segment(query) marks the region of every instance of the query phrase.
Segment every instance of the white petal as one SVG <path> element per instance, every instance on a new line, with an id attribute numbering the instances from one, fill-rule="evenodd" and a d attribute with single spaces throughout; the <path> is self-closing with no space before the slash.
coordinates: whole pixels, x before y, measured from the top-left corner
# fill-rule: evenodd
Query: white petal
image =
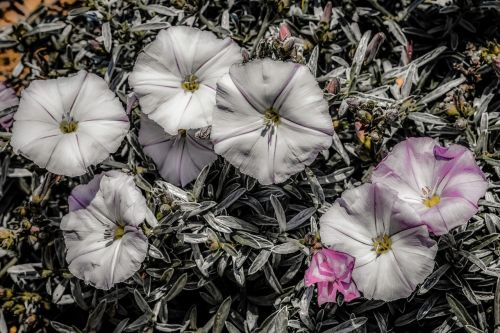
<path id="1" fill-rule="evenodd" d="M 67 259 L 70 271 L 77 277 L 100 289 L 109 289 L 116 283 L 124 281 L 133 275 L 139 268 L 146 255 L 147 249 L 147 239 L 142 232 L 139 226 L 145 219 L 148 208 L 144 198 L 133 182 L 133 177 L 117 171 L 111 171 L 97 176 L 89 184 L 78 187 L 71 194 L 80 205 L 78 210 L 72 211 L 63 217 L 61 224 L 67 249 Z M 115 237 L 115 233 L 119 226 L 124 228 L 124 233 L 121 238 Z M 96 179 L 100 179 L 99 190 L 95 192 Z M 87 201 L 82 205 L 82 201 Z"/>
<path id="2" fill-rule="evenodd" d="M 148 45 L 138 59 L 129 80 L 130 84 L 138 96 L 142 111 L 164 128 L 167 133 L 175 135 L 178 129 L 189 129 L 205 127 L 212 124 L 212 114 L 215 104 L 215 87 L 217 79 L 229 71 L 229 67 L 234 63 L 243 61 L 239 47 L 229 38 L 222 40 L 217 38 L 213 33 L 183 26 L 176 26 L 160 32 L 155 41 Z M 194 93 L 182 90 L 182 84 L 189 75 L 196 75 L 199 87 Z"/>
<path id="3" fill-rule="evenodd" d="M 319 152 L 330 147 L 332 140 L 333 129 L 327 106 L 322 93 L 311 74 L 301 65 L 268 60 L 257 60 L 246 64 L 232 66 L 229 73 L 220 79 L 217 86 L 217 108 L 214 114 L 211 136 L 215 151 L 244 173 L 256 178 L 263 184 L 281 183 L 313 162 Z M 272 125 L 264 123 L 264 113 L 272 107 L 280 114 L 280 122 Z M 300 94 L 299 90 L 306 90 L 301 99 L 292 99 L 291 94 Z M 309 112 L 296 112 L 300 108 Z M 306 120 L 315 117 L 316 121 Z M 306 84 L 300 83 L 303 78 Z"/>
<path id="4" fill-rule="evenodd" d="M 179 134 L 174 136 L 167 134 L 159 125 L 144 116 L 141 119 L 141 127 L 139 133 L 139 141 L 143 147 L 145 153 L 153 159 L 162 177 L 169 182 L 177 186 L 184 186 L 196 178 L 203 167 L 209 164 L 217 159 L 217 155 L 213 152 L 213 148 L 210 140 L 203 140 L 195 137 L 196 130 L 189 130 L 184 136 Z"/>
<path id="5" fill-rule="evenodd" d="M 52 173 L 70 176 L 78 176 L 86 173 L 89 166 L 99 163 L 117 150 L 128 130 L 129 124 L 124 109 L 114 93 L 110 91 L 104 80 L 98 76 L 82 71 L 73 76 L 43 81 L 33 81 L 23 93 L 19 107 L 14 117 L 15 121 L 12 131 L 13 132 L 11 144 L 15 151 L 24 155 Z M 77 126 L 75 131 L 70 133 L 63 133 L 60 128 L 62 120 L 75 122 Z"/>

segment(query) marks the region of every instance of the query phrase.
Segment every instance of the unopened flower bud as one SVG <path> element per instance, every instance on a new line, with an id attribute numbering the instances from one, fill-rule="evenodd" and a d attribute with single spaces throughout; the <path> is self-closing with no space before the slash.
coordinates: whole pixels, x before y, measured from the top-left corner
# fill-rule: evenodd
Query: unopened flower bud
<path id="1" fill-rule="evenodd" d="M 291 33 L 289 29 L 287 24 L 285 22 L 281 22 L 279 26 L 279 38 L 281 41 L 285 41 L 287 38 L 291 37 Z"/>

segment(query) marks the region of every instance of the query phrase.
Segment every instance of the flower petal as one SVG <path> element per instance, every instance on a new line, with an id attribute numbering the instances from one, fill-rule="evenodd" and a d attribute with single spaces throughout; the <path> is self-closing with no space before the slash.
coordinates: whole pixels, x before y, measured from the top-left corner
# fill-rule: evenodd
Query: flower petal
<path id="1" fill-rule="evenodd" d="M 189 130 L 184 134 L 180 134 L 173 136 L 168 134 L 157 124 L 145 116 L 141 117 L 141 127 L 139 133 L 139 141 L 143 147 L 145 153 L 152 158 L 158 169 L 162 177 L 169 182 L 177 186 L 184 186 L 196 178 L 204 167 L 217 159 L 217 155 L 213 151 L 213 147 L 210 141 L 202 139 L 196 137 L 196 130 Z"/>
<path id="2" fill-rule="evenodd" d="M 320 151 L 329 148 L 332 142 L 333 127 L 326 103 L 322 98 L 322 93 L 311 74 L 303 65 L 267 60 L 256 60 L 241 66 L 237 65 L 232 66 L 229 73 L 220 79 L 217 86 L 217 108 L 215 112 L 211 135 L 215 151 L 244 173 L 256 178 L 263 184 L 281 183 L 313 162 Z M 293 100 L 297 105 L 288 102 L 288 96 L 299 92 L 295 90 L 304 90 L 308 97 Z M 265 116 L 268 112 L 276 112 L 278 116 L 277 122 L 267 123 Z M 308 111 L 308 113 L 299 113 L 295 107 Z M 317 119 L 317 125 L 308 119 Z M 301 83 L 303 78 L 305 83 Z"/>
<path id="3" fill-rule="evenodd" d="M 239 47 L 229 38 L 222 40 L 217 38 L 213 33 L 185 26 L 176 26 L 160 32 L 155 40 L 145 48 L 144 52 L 139 56 L 133 71 L 129 79 L 130 84 L 138 96 L 142 111 L 161 126 L 171 135 L 176 135 L 178 129 L 189 129 L 205 127 L 212 124 L 212 114 L 215 104 L 215 84 L 217 79 L 229 71 L 229 67 L 234 63 L 243 61 Z M 190 92 L 183 89 L 182 84 L 187 77 L 192 75 L 195 77 L 198 84 L 197 90 Z"/>
<path id="4" fill-rule="evenodd" d="M 45 168 L 52 173 L 69 176 L 78 176 L 86 173 L 89 166 L 99 163 L 117 150 L 128 130 L 129 126 L 128 119 L 120 102 L 101 77 L 83 71 L 73 76 L 60 78 L 54 80 L 34 81 L 24 90 L 18 110 L 14 116 L 15 122 L 12 130 L 13 134 L 11 144 L 15 152 L 22 154 L 40 166 Z M 74 123 L 75 127 L 73 131 L 68 133 L 61 130 L 62 121 Z"/>

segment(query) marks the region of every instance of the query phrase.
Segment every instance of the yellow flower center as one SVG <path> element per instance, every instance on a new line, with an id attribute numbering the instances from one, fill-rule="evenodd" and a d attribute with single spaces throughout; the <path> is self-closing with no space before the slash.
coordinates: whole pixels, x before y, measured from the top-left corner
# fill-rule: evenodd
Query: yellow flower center
<path id="1" fill-rule="evenodd" d="M 185 137 L 187 133 L 187 130 L 185 129 L 179 129 L 178 131 L 178 135 L 182 137 Z"/>
<path id="2" fill-rule="evenodd" d="M 118 240 L 122 238 L 125 233 L 125 227 L 121 225 L 120 225 L 115 229 L 114 236 L 114 240 Z"/>
<path id="3" fill-rule="evenodd" d="M 66 134 L 71 133 L 76 131 L 78 127 L 78 123 L 74 121 L 72 121 L 62 120 L 59 127 L 62 133 Z"/>
<path id="4" fill-rule="evenodd" d="M 280 121 L 280 116 L 277 110 L 271 107 L 272 108 L 270 108 L 264 112 L 264 124 L 267 125 L 278 125 Z"/>
<path id="5" fill-rule="evenodd" d="M 392 245 L 392 241 L 389 235 L 385 234 L 383 235 L 378 237 L 374 239 L 373 240 L 373 248 L 377 254 L 378 255 L 384 254 L 390 250 Z"/>
<path id="6" fill-rule="evenodd" d="M 193 92 L 199 89 L 199 84 L 198 79 L 195 75 L 191 74 L 186 77 L 184 82 L 181 85 L 181 86 L 184 90 L 189 92 Z"/>
<path id="7" fill-rule="evenodd" d="M 423 203 L 426 207 L 430 208 L 440 203 L 440 197 L 436 195 L 434 195 L 434 196 L 426 198 L 423 199 Z"/>

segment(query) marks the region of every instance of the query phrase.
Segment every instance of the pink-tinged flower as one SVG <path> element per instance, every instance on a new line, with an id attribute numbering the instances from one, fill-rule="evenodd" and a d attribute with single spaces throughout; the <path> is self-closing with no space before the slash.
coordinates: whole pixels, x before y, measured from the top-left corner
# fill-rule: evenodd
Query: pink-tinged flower
<path id="1" fill-rule="evenodd" d="M 216 100 L 216 83 L 221 76 L 227 73 L 232 64 L 242 62 L 242 54 L 239 46 L 229 38 L 219 39 L 214 33 L 185 26 L 175 26 L 159 32 L 157 38 L 145 48 L 138 58 L 129 79 L 130 84 L 139 98 L 141 109 L 151 119 L 164 128 L 166 132 L 172 135 L 176 135 L 179 129 L 190 129 L 206 127 L 212 124 L 212 115 Z"/>
<path id="2" fill-rule="evenodd" d="M 177 135 L 170 135 L 165 132 L 162 127 L 157 124 L 143 115 L 141 119 L 141 127 L 139 133 L 139 141 L 146 155 L 150 156 L 156 165 L 161 176 L 169 182 L 177 186 L 184 186 L 196 178 L 204 167 L 217 159 L 217 156 L 213 150 L 213 146 L 204 130 L 179 130 Z"/>
<path id="3" fill-rule="evenodd" d="M 19 100 L 14 90 L 5 85 L 6 84 L 0 81 L 0 128 L 9 131 L 14 121 L 14 112 L 13 108 L 19 104 Z"/>
<path id="4" fill-rule="evenodd" d="M 331 249 L 325 248 L 314 254 L 311 263 L 305 274 L 305 285 L 309 286 L 317 283 L 318 295 L 318 301 L 319 305 L 328 302 L 336 302 L 338 292 L 344 295 L 344 300 L 348 302 L 357 298 L 360 296 L 355 284 L 352 280 L 352 271 L 354 267 L 355 259 L 351 256 L 345 253 L 335 251 Z"/>
<path id="5" fill-rule="evenodd" d="M 99 289 L 109 289 L 115 284 L 127 280 L 139 269 L 146 256 L 147 248 L 147 239 L 140 227 L 141 223 L 145 221 L 148 210 L 145 199 L 140 191 L 135 185 L 133 177 L 117 171 L 110 171 L 96 176 L 87 184 L 75 187 L 69 199 L 69 206 L 70 212 L 63 217 L 60 226 L 63 232 L 67 251 L 66 259 L 69 264 L 68 268 L 72 274 Z"/>
<path id="6" fill-rule="evenodd" d="M 322 242 L 336 251 L 347 253 L 356 259 L 352 275 L 353 280 L 365 298 L 390 301 L 410 296 L 417 286 L 432 272 L 437 248 L 436 242 L 430 238 L 426 226 L 422 224 L 415 210 L 407 203 L 398 199 L 396 192 L 382 184 L 365 184 L 359 187 L 345 191 L 342 195 L 320 219 L 320 231 Z"/>
<path id="7" fill-rule="evenodd" d="M 242 172 L 255 178 L 263 185 L 283 182 L 312 163 L 320 152 L 330 147 L 334 130 L 327 103 L 323 97 L 323 93 L 310 71 L 307 67 L 296 63 L 276 61 L 266 59 L 252 61 L 243 65 L 233 65 L 228 73 L 220 79 L 217 85 L 217 106 L 214 114 L 211 135 L 215 152 L 221 155 Z"/>
<path id="8" fill-rule="evenodd" d="M 410 204 L 417 212 L 432 233 L 439 235 L 443 234 L 458 226 L 466 223 L 478 210 L 478 200 L 485 195 L 488 185 L 485 176 L 477 164 L 470 150 L 460 145 L 454 144 L 447 148 L 441 146 L 431 138 L 409 138 L 395 146 L 391 153 L 375 168 L 371 180 L 376 183 L 382 183 L 397 191 L 400 198 Z"/>

